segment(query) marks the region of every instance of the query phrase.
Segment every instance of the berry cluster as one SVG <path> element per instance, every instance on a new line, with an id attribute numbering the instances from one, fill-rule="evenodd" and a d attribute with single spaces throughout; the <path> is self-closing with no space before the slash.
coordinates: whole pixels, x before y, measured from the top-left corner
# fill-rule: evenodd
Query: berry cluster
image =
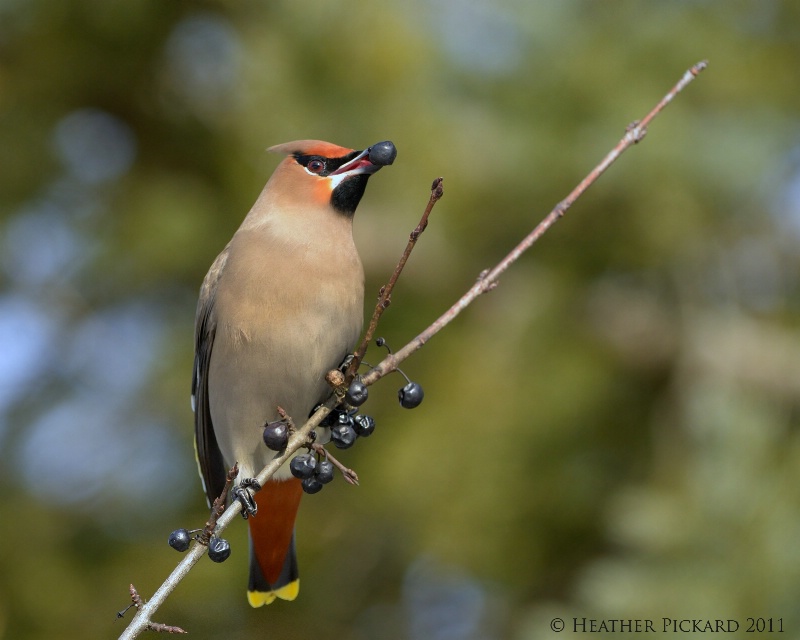
<path id="1" fill-rule="evenodd" d="M 349 449 L 359 437 L 369 437 L 375 431 L 375 421 L 371 416 L 359 413 L 359 409 L 368 399 L 368 386 L 356 375 L 345 393 L 343 406 L 332 410 L 319 425 L 330 429 L 332 443 L 339 449 Z M 313 453 L 305 453 L 295 456 L 289 464 L 291 473 L 300 480 L 304 491 L 310 494 L 316 493 L 333 480 L 335 465 L 328 458 L 329 454 L 322 449 L 324 458 L 319 458 Z M 264 426 L 263 441 L 270 450 L 280 452 L 286 449 L 291 431 L 285 421 L 272 421 Z M 401 370 L 396 369 L 406 380 L 405 386 L 398 390 L 398 399 L 401 407 L 409 409 L 419 406 L 425 397 L 421 385 L 410 380 Z M 181 553 L 188 550 L 192 539 L 199 539 L 199 529 L 190 531 L 181 527 L 170 534 L 168 544 Z M 227 540 L 212 535 L 208 542 L 208 555 L 211 560 L 218 563 L 226 560 L 231 555 L 231 547 Z M 357 478 L 352 471 L 346 469 L 331 456 L 350 482 L 357 485 Z M 377 346 L 386 346 L 383 338 L 376 340 Z M 310 452 L 314 435 L 312 431 L 308 446 Z M 353 480 L 347 475 L 352 474 Z"/>
<path id="2" fill-rule="evenodd" d="M 375 422 L 372 417 L 358 413 L 358 409 L 354 408 L 349 410 L 335 409 L 322 421 L 321 426 L 329 428 L 331 432 L 331 442 L 338 448 L 343 449 L 351 447 L 358 437 L 367 437 L 372 434 L 375 428 Z M 334 477 L 334 464 L 327 458 L 319 459 L 312 453 L 306 453 L 295 456 L 290 463 L 290 470 L 293 475 L 301 480 L 302 487 L 305 492 L 311 494 L 319 492 L 324 485 L 332 481 Z"/>
<path id="3" fill-rule="evenodd" d="M 333 409 L 319 425 L 330 429 L 330 440 L 338 449 L 347 449 L 354 445 L 357 438 L 370 436 L 375 431 L 375 420 L 370 416 L 359 413 L 359 407 L 367 401 L 369 394 L 368 386 L 364 382 L 358 374 L 351 382 L 344 395 L 344 402 L 342 406 Z M 302 481 L 303 490 L 310 494 L 318 493 L 323 486 L 333 480 L 334 465 L 327 459 L 319 461 L 311 452 L 295 456 L 290 463 L 291 473 Z M 266 446 L 273 451 L 281 452 L 287 447 L 290 433 L 287 424 L 282 421 L 272 421 L 264 426 L 263 439 Z M 410 380 L 401 370 L 396 369 L 406 380 L 406 385 L 398 390 L 398 399 L 402 407 L 410 409 L 419 406 L 425 395 L 420 384 Z M 380 346 L 386 346 L 384 339 L 379 339 L 375 342 Z M 313 409 L 312 414 L 320 407 Z"/>
<path id="4" fill-rule="evenodd" d="M 319 492 L 323 487 L 323 485 L 332 481 L 334 477 L 334 466 L 330 461 L 326 459 L 318 461 L 314 454 L 306 453 L 297 456 L 290 461 L 290 470 L 293 475 L 301 480 L 303 490 L 307 493 L 312 494 Z"/>
<path id="5" fill-rule="evenodd" d="M 331 440 L 338 449 L 349 449 L 355 442 L 357 437 L 369 437 L 375 431 L 375 422 L 373 418 L 365 414 L 359 414 L 357 407 L 349 410 L 341 409 L 334 409 L 320 424 L 331 429 Z"/>

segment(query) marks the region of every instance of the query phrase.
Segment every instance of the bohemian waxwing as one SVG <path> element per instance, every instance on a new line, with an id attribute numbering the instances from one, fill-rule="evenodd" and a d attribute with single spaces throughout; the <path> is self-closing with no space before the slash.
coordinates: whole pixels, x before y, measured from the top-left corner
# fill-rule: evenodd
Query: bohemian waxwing
<path id="1" fill-rule="evenodd" d="M 278 405 L 300 423 L 332 393 L 323 376 L 340 365 L 355 344 L 362 330 L 364 273 L 352 236 L 352 220 L 370 175 L 394 161 L 397 149 L 387 140 L 360 152 L 312 139 L 273 146 L 270 150 L 286 154 L 230 242 L 215 260 L 203 282 L 197 307 L 192 395 L 198 465 L 209 503 L 222 492 L 227 469 L 239 462 L 238 494 L 253 513 L 252 492 L 258 514 L 250 518 L 250 571 L 248 599 L 253 607 L 271 603 L 276 597 L 293 601 L 299 589 L 293 526 L 303 489 L 285 464 L 261 490 L 248 482 L 276 455 L 264 445 L 261 426 L 278 419 Z M 328 431 L 320 429 L 320 441 L 327 441 Z"/>

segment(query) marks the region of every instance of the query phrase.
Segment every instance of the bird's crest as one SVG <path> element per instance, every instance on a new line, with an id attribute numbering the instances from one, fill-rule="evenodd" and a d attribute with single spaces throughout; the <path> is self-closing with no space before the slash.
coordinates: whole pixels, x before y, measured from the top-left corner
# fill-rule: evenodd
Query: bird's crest
<path id="1" fill-rule="evenodd" d="M 267 151 L 289 155 L 316 155 L 325 158 L 337 158 L 345 156 L 353 152 L 354 150 L 336 145 L 328 142 L 317 140 L 300 140 L 281 144 L 270 147 Z"/>

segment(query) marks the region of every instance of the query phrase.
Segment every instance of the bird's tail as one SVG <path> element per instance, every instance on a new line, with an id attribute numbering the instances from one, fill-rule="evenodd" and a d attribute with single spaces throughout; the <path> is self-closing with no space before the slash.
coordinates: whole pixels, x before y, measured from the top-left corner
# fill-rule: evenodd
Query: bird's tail
<path id="1" fill-rule="evenodd" d="M 294 601 L 299 591 L 299 582 L 294 539 L 294 524 L 302 493 L 301 481 L 293 477 L 287 480 L 269 481 L 255 496 L 258 513 L 249 519 L 250 527 L 250 576 L 247 596 L 251 606 L 258 607 L 271 603 L 277 598 Z"/>

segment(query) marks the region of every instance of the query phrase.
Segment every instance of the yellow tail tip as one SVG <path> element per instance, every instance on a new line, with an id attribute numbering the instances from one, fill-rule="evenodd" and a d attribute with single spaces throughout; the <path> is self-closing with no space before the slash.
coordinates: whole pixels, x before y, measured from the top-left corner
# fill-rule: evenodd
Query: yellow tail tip
<path id="1" fill-rule="evenodd" d="M 267 592 L 255 591 L 248 591 L 247 596 L 249 604 L 255 608 L 270 604 L 277 598 L 289 601 L 295 600 L 299 593 L 299 580 L 296 580 L 276 590 Z"/>

